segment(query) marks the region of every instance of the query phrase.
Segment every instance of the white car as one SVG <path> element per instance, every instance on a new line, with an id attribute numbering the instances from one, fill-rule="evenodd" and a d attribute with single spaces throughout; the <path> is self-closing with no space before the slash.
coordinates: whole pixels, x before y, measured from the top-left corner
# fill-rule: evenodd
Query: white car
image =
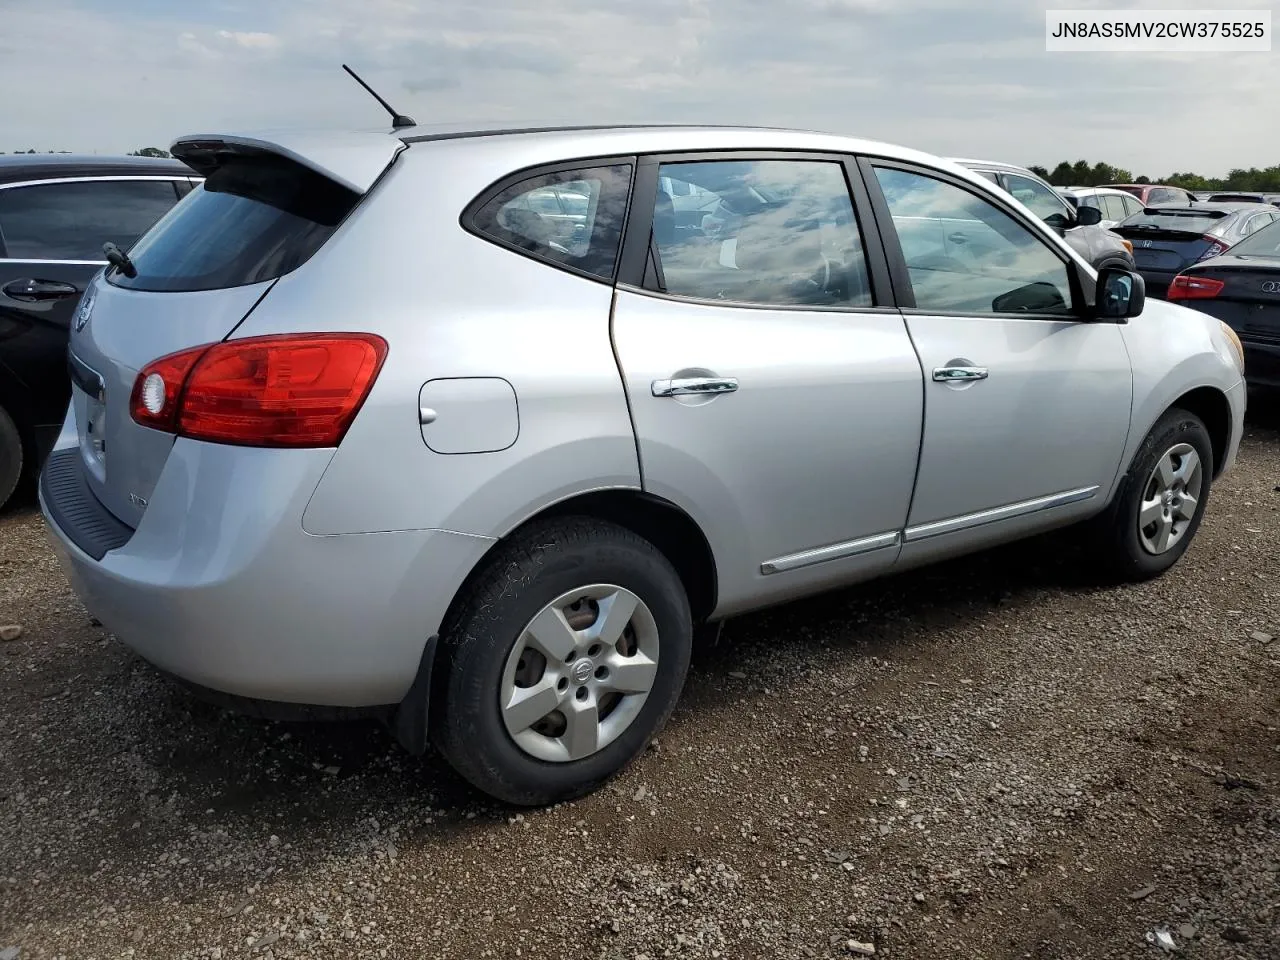
<path id="1" fill-rule="evenodd" d="M 1074 187 L 1056 188 L 1058 193 L 1075 208 L 1090 207 L 1098 209 L 1102 214 L 1102 218 L 1098 225 L 1107 229 L 1111 229 L 1124 219 L 1143 210 L 1143 203 L 1132 194 L 1118 189 L 1102 187 Z"/>

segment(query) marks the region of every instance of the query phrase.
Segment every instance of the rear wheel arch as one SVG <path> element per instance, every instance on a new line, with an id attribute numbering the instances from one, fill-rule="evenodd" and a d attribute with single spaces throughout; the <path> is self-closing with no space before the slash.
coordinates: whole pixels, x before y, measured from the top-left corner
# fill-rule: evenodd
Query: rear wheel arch
<path id="1" fill-rule="evenodd" d="M 477 562 L 456 592 L 445 617 L 446 622 L 461 598 L 468 595 L 470 585 L 485 570 L 498 546 L 510 540 L 532 526 L 553 518 L 580 516 L 606 521 L 627 529 L 652 543 L 676 569 L 688 595 L 690 610 L 695 623 L 707 620 L 718 603 L 718 581 L 713 550 L 699 526 L 687 513 L 668 501 L 638 490 L 612 489 L 577 494 L 547 506 L 523 520 L 494 543 Z"/>

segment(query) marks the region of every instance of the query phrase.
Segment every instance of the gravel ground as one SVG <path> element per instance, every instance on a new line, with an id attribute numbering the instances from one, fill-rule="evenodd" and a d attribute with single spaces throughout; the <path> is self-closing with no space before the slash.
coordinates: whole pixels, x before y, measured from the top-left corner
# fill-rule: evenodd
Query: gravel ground
<path id="1" fill-rule="evenodd" d="M 1217 488 L 1198 539 L 1178 568 L 1156 582 L 1118 590 L 1090 586 L 1081 559 L 1052 539 L 1012 548 L 730 622 L 719 645 L 697 654 L 682 704 L 658 743 L 608 789 L 577 803 L 521 814 L 483 802 L 434 758 L 409 760 L 376 725 L 276 725 L 228 716 L 171 687 L 86 617 L 52 558 L 31 500 L 0 517 L 0 624 L 21 624 L 21 637 L 0 642 L 0 958 L 560 957 L 647 958 L 683 957 L 1120 958 L 1161 956 L 1160 935 L 1183 957 L 1280 959 L 1280 409 L 1255 411 L 1237 469 Z"/>

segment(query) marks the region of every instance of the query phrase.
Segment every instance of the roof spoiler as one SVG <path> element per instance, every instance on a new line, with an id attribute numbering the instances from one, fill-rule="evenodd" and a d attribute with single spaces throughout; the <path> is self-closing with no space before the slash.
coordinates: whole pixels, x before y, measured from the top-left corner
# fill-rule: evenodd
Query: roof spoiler
<path id="1" fill-rule="evenodd" d="M 1218 209 L 1210 209 L 1198 204 L 1184 206 L 1170 207 L 1144 207 L 1143 213 L 1147 215 L 1155 215 L 1159 214 L 1193 216 L 1199 218 L 1221 218 L 1229 216 L 1232 211 L 1226 211 Z"/>
<path id="2" fill-rule="evenodd" d="M 232 158 L 277 157 L 296 163 L 360 194 L 366 193 L 407 145 L 397 138 L 377 133 L 340 134 L 334 133 L 291 133 L 275 135 L 205 134 L 182 136 L 172 143 L 169 152 L 206 177 Z"/>

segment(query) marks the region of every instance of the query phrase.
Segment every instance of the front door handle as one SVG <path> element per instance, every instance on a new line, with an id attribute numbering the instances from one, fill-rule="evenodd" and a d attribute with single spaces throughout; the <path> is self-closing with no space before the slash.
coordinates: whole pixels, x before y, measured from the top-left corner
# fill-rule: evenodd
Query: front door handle
<path id="1" fill-rule="evenodd" d="M 82 292 L 72 284 L 59 281 L 51 281 L 32 278 L 22 278 L 11 281 L 3 287 L 3 293 L 11 299 L 26 302 L 40 302 L 65 299 L 78 295 Z"/>
<path id="2" fill-rule="evenodd" d="M 736 392 L 740 383 L 736 378 L 700 377 L 653 380 L 651 388 L 654 397 L 667 397 L 689 395 L 704 395 Z"/>
<path id="3" fill-rule="evenodd" d="M 982 380 L 988 378 L 988 371 L 986 367 L 968 366 L 949 366 L 934 368 L 932 378 L 935 382 L 962 382 Z"/>
<path id="4" fill-rule="evenodd" d="M 953 232 L 948 236 L 948 240 L 955 244 L 961 245 L 968 242 L 968 238 L 966 234 L 958 232 Z"/>

